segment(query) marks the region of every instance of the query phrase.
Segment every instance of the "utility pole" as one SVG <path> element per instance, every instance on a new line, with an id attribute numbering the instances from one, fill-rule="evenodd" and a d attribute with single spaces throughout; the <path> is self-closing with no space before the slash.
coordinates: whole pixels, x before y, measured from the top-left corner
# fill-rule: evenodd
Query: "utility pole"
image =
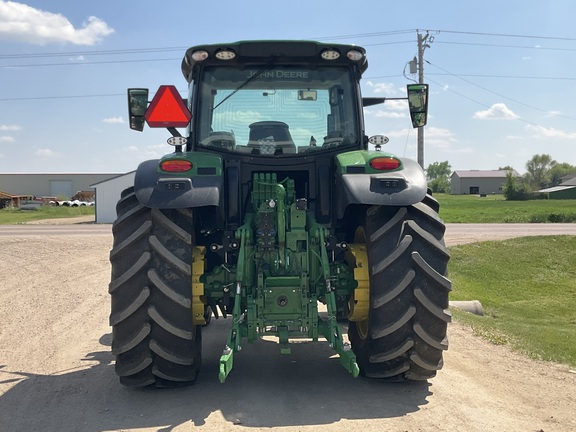
<path id="1" fill-rule="evenodd" d="M 429 36 L 428 31 L 424 37 L 417 30 L 418 42 L 418 71 L 419 83 L 424 85 L 424 53 L 425 49 L 431 46 L 426 42 Z M 424 161 L 424 127 L 418 127 L 417 144 L 417 161 L 420 166 L 425 170 Z M 430 41 L 431 43 L 433 38 L 431 38 Z"/>

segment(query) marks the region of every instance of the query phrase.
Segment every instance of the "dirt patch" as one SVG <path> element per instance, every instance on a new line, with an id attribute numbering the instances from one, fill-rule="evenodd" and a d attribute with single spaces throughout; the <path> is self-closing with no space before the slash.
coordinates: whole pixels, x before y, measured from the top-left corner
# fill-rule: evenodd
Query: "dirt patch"
<path id="1" fill-rule="evenodd" d="M 217 381 L 218 361 L 231 320 L 213 320 L 203 333 L 204 363 L 199 382 L 192 387 L 167 391 L 126 389 L 119 385 L 110 352 L 109 301 L 107 290 L 110 274 L 108 256 L 112 241 L 111 235 L 84 236 L 46 235 L 0 235 L 0 315 L 2 319 L 0 332 L 0 429 L 13 432 L 34 430 L 85 431 L 135 430 L 142 431 L 255 431 L 275 429 L 281 431 L 488 431 L 576 431 L 576 376 L 567 366 L 530 360 L 502 346 L 491 345 L 457 322 L 449 327 L 450 347 L 446 353 L 444 369 L 429 382 L 394 385 L 360 379 L 356 380 L 346 373 L 325 342 L 296 344 L 291 356 L 280 355 L 277 344 L 262 341 L 246 346 L 235 358 L 234 370 L 224 386 Z"/>

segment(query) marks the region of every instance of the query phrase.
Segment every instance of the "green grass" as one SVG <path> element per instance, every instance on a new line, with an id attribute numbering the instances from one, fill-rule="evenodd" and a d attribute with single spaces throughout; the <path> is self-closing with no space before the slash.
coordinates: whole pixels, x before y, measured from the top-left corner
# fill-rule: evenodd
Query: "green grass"
<path id="1" fill-rule="evenodd" d="M 95 211 L 94 207 L 81 206 L 77 207 L 62 207 L 42 206 L 35 210 L 23 210 L 12 208 L 8 208 L 0 209 L 0 225 L 13 224 L 20 224 L 32 221 L 56 218 L 64 218 L 88 215 L 94 215 Z"/>
<path id="2" fill-rule="evenodd" d="M 435 194 L 434 196 L 440 203 L 440 215 L 446 223 L 530 223 L 553 222 L 576 222 L 576 200 L 544 200 L 516 201 L 506 201 L 502 195 L 490 195 L 486 197 L 480 197 L 476 195 L 461 195 Z"/>
<path id="3" fill-rule="evenodd" d="M 453 283 L 452 300 L 480 300 L 486 313 L 482 317 L 455 311 L 455 318 L 471 325 L 475 332 L 499 344 L 507 344 L 537 359 L 550 360 L 576 366 L 576 236 L 554 236 L 521 238 L 497 242 L 485 242 L 451 247 L 450 276 Z"/>

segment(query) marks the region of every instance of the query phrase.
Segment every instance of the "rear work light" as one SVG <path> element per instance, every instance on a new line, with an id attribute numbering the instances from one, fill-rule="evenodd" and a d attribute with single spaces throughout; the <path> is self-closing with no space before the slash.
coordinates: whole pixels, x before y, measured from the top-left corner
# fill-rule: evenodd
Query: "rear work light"
<path id="1" fill-rule="evenodd" d="M 207 51 L 203 50 L 198 50 L 200 51 L 195 51 L 192 55 L 192 59 L 197 62 L 203 61 L 207 59 L 209 57 L 209 53 Z"/>
<path id="2" fill-rule="evenodd" d="M 372 168 L 376 170 L 383 171 L 392 171 L 396 170 L 401 167 L 401 161 L 393 157 L 379 157 L 372 159 L 369 163 Z"/>
<path id="3" fill-rule="evenodd" d="M 351 50 L 347 52 L 347 56 L 350 60 L 357 61 L 361 60 L 363 58 L 363 54 L 360 51 L 356 50 Z"/>
<path id="4" fill-rule="evenodd" d="M 236 54 L 233 50 L 229 49 L 222 49 L 218 51 L 217 51 L 215 55 L 216 58 L 220 60 L 231 60 L 235 58 Z"/>
<path id="5" fill-rule="evenodd" d="M 184 160 L 167 160 L 160 163 L 160 169 L 166 172 L 184 172 L 188 171 L 192 169 L 193 165 L 190 161 Z"/>
<path id="6" fill-rule="evenodd" d="M 337 50 L 333 49 L 326 49 L 320 54 L 321 58 L 325 60 L 335 60 L 339 58 L 340 54 Z"/>

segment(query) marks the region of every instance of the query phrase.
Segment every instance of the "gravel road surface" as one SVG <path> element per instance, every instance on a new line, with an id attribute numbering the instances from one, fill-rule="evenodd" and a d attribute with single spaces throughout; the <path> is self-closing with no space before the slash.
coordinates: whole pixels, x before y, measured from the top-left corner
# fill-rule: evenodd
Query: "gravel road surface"
<path id="1" fill-rule="evenodd" d="M 225 342 L 229 320 L 214 320 L 204 331 L 204 363 L 198 383 L 192 387 L 173 390 L 133 390 L 122 387 L 115 376 L 110 352 L 111 330 L 108 325 L 109 301 L 107 290 L 110 273 L 108 254 L 112 244 L 110 225 L 79 224 L 71 225 L 34 224 L 0 227 L 0 431 L 269 431 L 503 431 L 576 431 L 576 375 L 568 366 L 530 360 L 502 346 L 491 345 L 457 322 L 449 326 L 450 347 L 445 356 L 445 365 L 436 378 L 424 383 L 390 384 L 352 378 L 341 366 L 325 342 L 295 344 L 291 356 L 282 356 L 276 344 L 265 340 L 248 345 L 235 357 L 234 369 L 225 385 L 218 382 L 218 359 Z M 576 234 L 576 225 L 448 225 L 447 244 L 541 234 Z"/>

